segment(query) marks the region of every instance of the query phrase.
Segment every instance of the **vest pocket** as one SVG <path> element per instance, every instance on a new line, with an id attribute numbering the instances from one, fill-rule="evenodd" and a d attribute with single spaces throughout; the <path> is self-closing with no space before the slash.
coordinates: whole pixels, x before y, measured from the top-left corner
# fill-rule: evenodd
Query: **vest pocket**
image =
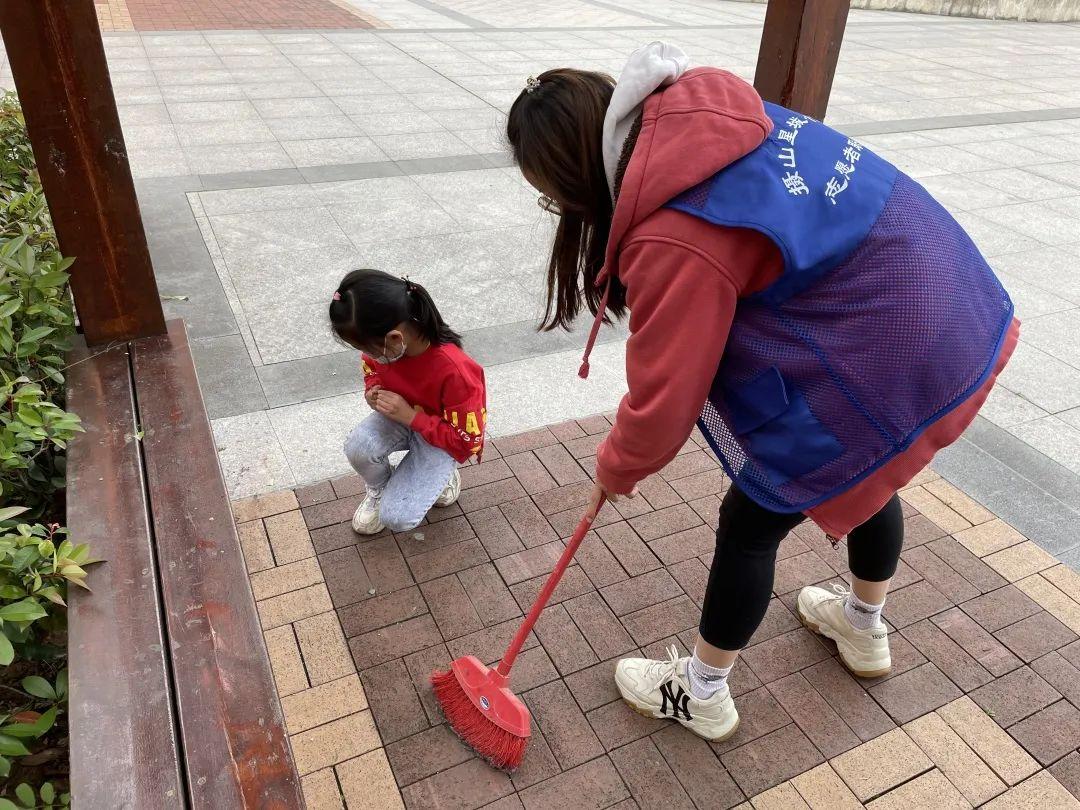
<path id="1" fill-rule="evenodd" d="M 751 460 L 766 476 L 773 486 L 779 487 L 803 475 L 813 472 L 842 454 L 843 446 L 815 417 L 802 393 L 788 386 L 778 368 L 771 367 L 749 381 L 729 388 L 725 397 L 734 435 L 739 438 Z"/>

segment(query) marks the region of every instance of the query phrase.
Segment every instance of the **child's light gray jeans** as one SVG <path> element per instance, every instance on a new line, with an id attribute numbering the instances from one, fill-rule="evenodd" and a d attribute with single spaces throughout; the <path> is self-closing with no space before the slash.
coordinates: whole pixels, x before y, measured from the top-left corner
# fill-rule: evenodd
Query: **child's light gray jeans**
<path id="1" fill-rule="evenodd" d="M 378 413 L 373 413 L 352 430 L 345 443 L 344 451 L 350 463 L 363 480 L 369 490 L 381 490 L 380 519 L 387 528 L 396 532 L 406 531 L 419 525 L 449 482 L 457 463 L 447 452 L 431 445 L 418 434 Z M 388 457 L 392 452 L 409 451 L 395 471 L 391 467 Z"/>

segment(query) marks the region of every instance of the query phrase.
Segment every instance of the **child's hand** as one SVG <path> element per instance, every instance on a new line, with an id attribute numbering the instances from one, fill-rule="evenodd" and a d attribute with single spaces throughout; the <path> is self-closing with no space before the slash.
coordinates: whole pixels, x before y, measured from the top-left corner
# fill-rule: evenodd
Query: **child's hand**
<path id="1" fill-rule="evenodd" d="M 376 409 L 377 396 L 382 387 L 378 385 L 374 385 L 365 390 L 364 396 L 367 403 L 372 409 Z"/>
<path id="2" fill-rule="evenodd" d="M 404 398 L 393 392 L 381 388 L 376 395 L 375 407 L 376 411 L 394 421 L 407 427 L 411 424 L 414 414 L 414 410 Z"/>

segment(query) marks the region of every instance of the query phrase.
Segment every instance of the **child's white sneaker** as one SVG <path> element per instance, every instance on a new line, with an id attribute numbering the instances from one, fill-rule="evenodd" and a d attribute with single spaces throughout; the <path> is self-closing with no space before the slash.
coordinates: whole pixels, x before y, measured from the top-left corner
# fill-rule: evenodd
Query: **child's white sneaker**
<path id="1" fill-rule="evenodd" d="M 436 500 L 434 506 L 444 508 L 453 504 L 458 500 L 461 489 L 461 479 L 459 470 L 456 467 L 448 483 L 442 492 Z"/>
<path id="2" fill-rule="evenodd" d="M 377 534 L 385 528 L 380 518 L 380 509 L 381 491 L 375 490 L 368 490 L 364 498 L 354 514 L 352 521 L 352 527 L 355 532 L 362 535 L 372 535 Z"/>
<path id="3" fill-rule="evenodd" d="M 669 659 L 665 661 L 640 658 L 623 658 L 617 665 L 615 675 L 616 685 L 624 700 L 635 710 L 648 717 L 674 719 L 699 736 L 712 741 L 721 741 L 730 737 L 738 728 L 739 718 L 726 683 L 709 698 L 701 701 L 692 694 L 687 671 L 689 657 L 679 658 L 677 647 L 671 646 L 668 650 Z"/>
<path id="4" fill-rule="evenodd" d="M 850 591 L 839 585 L 833 585 L 832 590 L 814 586 L 804 587 L 798 596 L 798 614 L 804 625 L 812 631 L 835 641 L 843 664 L 856 676 L 867 678 L 881 677 L 891 671 L 891 659 L 886 626 L 881 622 L 865 630 L 854 627 L 845 614 L 845 603 Z"/>

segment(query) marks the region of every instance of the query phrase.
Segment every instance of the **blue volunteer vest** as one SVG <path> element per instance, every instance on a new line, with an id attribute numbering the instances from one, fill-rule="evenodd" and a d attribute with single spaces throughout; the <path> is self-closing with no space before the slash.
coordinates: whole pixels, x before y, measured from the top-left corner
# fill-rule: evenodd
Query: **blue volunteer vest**
<path id="1" fill-rule="evenodd" d="M 698 423 L 731 479 L 758 504 L 777 512 L 802 512 L 844 492 L 910 446 L 926 428 L 973 394 L 992 373 L 1014 314 L 1011 300 L 968 235 L 921 186 L 868 149 L 819 122 L 767 102 L 774 129 L 759 148 L 669 202 L 668 206 L 719 225 L 749 228 L 768 236 L 782 253 L 784 272 L 766 289 L 739 301 L 725 351 Z"/>

